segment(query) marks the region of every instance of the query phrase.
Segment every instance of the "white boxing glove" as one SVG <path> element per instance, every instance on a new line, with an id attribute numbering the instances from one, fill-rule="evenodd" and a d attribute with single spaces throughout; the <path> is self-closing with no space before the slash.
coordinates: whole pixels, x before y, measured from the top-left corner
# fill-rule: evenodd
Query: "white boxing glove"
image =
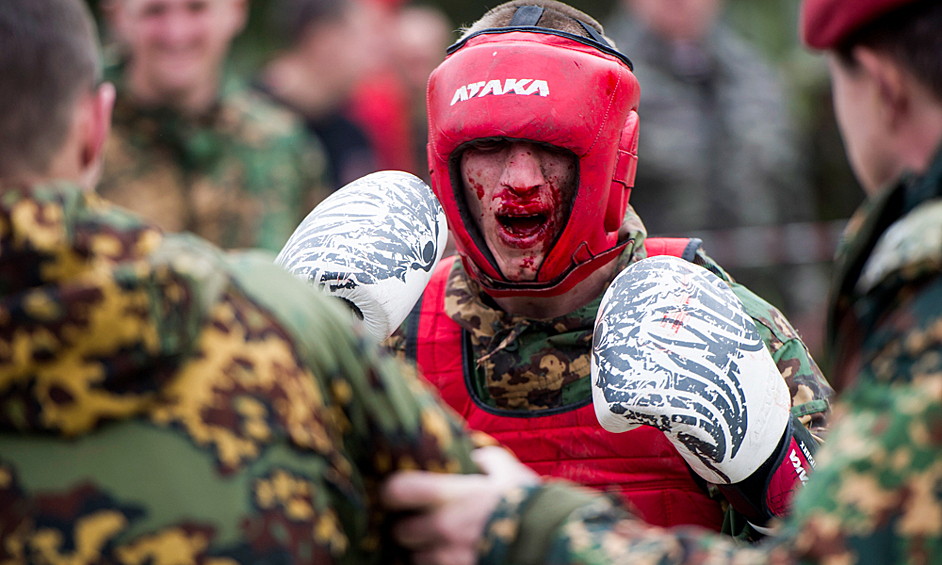
<path id="1" fill-rule="evenodd" d="M 813 463 L 814 442 L 801 424 L 791 418 L 789 389 L 741 303 L 726 283 L 707 270 L 677 257 L 659 256 L 636 262 L 617 276 L 603 297 L 595 322 L 591 371 L 594 407 L 600 424 L 608 431 L 624 432 L 646 424 L 662 430 L 695 472 L 706 481 L 719 485 L 735 508 L 757 526 L 787 512 L 792 492 L 803 483 Z"/>
<path id="2" fill-rule="evenodd" d="M 432 191 L 422 180 L 408 173 L 397 171 L 382 171 L 365 176 L 337 190 L 317 206 L 300 224 L 277 257 L 276 262 L 297 276 L 346 301 L 363 321 L 370 335 L 378 342 L 388 337 L 401 324 L 421 295 L 444 251 L 448 233 L 444 212 Z"/>

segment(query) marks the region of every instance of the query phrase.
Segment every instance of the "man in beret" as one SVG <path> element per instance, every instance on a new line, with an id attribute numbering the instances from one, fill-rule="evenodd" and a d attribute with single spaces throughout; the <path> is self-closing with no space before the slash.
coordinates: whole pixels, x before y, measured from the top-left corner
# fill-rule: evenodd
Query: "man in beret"
<path id="1" fill-rule="evenodd" d="M 803 39 L 810 48 L 825 51 L 833 80 L 834 104 L 850 162 L 869 198 L 849 224 L 837 261 L 837 279 L 832 289 L 828 334 L 834 368 L 832 382 L 842 393 L 829 438 L 816 456 L 818 467 L 796 499 L 793 512 L 777 533 L 757 546 L 746 547 L 703 530 L 651 528 L 609 500 L 557 485 L 529 485 L 504 493 L 494 511 L 495 488 L 463 477 L 434 478 L 424 474 L 403 473 L 386 485 L 386 501 L 400 508 L 414 508 L 421 499 L 432 510 L 399 523 L 396 532 L 401 542 L 416 548 L 424 563 L 462 563 L 456 556 L 479 556 L 482 563 L 738 563 L 942 563 L 942 109 L 942 4 L 936 0 L 803 0 L 801 27 Z M 555 488 L 550 505 L 545 490 Z"/>

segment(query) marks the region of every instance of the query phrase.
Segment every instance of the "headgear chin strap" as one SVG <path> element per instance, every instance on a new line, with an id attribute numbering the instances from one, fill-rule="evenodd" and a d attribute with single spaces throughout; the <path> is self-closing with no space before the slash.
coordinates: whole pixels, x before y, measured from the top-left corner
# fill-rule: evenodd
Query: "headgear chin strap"
<path id="1" fill-rule="evenodd" d="M 637 156 L 639 86 L 627 58 L 600 41 L 555 30 L 527 25 L 483 30 L 452 46 L 445 61 L 431 75 L 428 87 L 429 140 L 428 149 L 432 186 L 446 213 L 458 249 L 470 273 L 493 296 L 552 296 L 563 294 L 613 258 L 629 243 L 617 238 L 635 176 Z M 534 282 L 509 282 L 500 271 L 473 219 L 467 214 L 458 162 L 463 145 L 474 140 L 493 137 L 532 141 L 570 150 L 578 160 L 578 185 L 569 219 L 542 262 Z"/>

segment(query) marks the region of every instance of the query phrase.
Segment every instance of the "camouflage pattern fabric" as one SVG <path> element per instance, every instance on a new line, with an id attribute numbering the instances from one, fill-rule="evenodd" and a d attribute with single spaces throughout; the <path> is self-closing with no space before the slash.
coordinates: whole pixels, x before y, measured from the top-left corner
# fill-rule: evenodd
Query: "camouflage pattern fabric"
<path id="1" fill-rule="evenodd" d="M 106 145 L 104 175 L 97 190 L 104 197 L 144 216 L 164 230 L 173 232 L 190 231 L 226 249 L 256 247 L 278 252 L 299 222 L 327 193 L 325 182 L 326 159 L 320 146 L 304 131 L 303 126 L 293 114 L 266 101 L 257 94 L 242 88 L 227 90 L 212 109 L 199 117 L 189 117 L 169 108 L 143 108 L 135 102 L 117 77 L 118 96 L 114 110 L 112 134 Z"/>
<path id="2" fill-rule="evenodd" d="M 806 563 L 829 564 L 926 564 L 942 562 L 942 298 L 942 152 L 922 178 L 908 176 L 864 205 L 850 224 L 837 261 L 838 270 L 831 302 L 829 334 L 840 376 L 841 398 L 836 404 L 827 443 L 816 453 L 817 468 L 796 498 L 793 512 L 779 534 L 756 546 L 740 546 L 723 537 L 691 529 L 656 529 L 641 523 L 611 501 L 559 485 L 544 485 L 507 496 L 489 524 L 482 563 L 501 563 L 513 555 L 518 563 L 565 563 L 608 564 L 618 562 L 698 565 L 710 563 L 762 564 Z M 546 551 L 531 551 L 538 545 Z"/>
<path id="3" fill-rule="evenodd" d="M 322 295 L 272 263 L 272 256 L 257 252 L 226 255 L 194 236 L 167 235 L 97 197 L 65 185 L 0 186 L 0 563 L 168 565 L 255 563 L 377 563 L 396 559 L 377 500 L 378 482 L 399 468 L 457 472 L 474 470 L 464 429 L 415 376 L 368 345 L 359 327 L 353 331 L 339 301 Z"/>
<path id="4" fill-rule="evenodd" d="M 445 296 L 445 312 L 469 333 L 478 370 L 474 394 L 487 404 L 500 409 L 537 411 L 584 403 L 591 395 L 589 374 L 592 330 L 602 295 L 574 312 L 553 320 L 536 320 L 508 313 L 494 306 L 481 289 L 466 273 L 460 261 L 456 261 L 449 276 Z M 829 410 L 827 399 L 834 393 L 795 331 L 779 311 L 734 281 L 701 250 L 695 262 L 709 269 L 729 283 L 753 320 L 789 387 L 795 412 L 812 431 L 823 429 Z M 631 263 L 647 257 L 643 246 L 644 228 L 630 207 L 625 224 L 634 241 L 618 259 L 617 273 Z M 387 344 L 396 349 L 404 349 L 407 324 L 403 324 Z"/>

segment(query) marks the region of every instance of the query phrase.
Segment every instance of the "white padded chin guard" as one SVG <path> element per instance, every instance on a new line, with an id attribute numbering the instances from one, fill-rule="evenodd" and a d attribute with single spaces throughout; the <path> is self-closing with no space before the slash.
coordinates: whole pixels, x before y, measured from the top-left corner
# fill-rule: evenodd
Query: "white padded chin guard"
<path id="1" fill-rule="evenodd" d="M 790 401 L 788 388 L 758 333 L 754 323 L 728 285 L 706 269 L 675 257 L 659 256 L 636 262 L 618 275 L 603 297 L 595 323 L 591 373 L 594 406 L 599 423 L 608 431 L 624 432 L 641 425 L 650 425 L 662 430 L 697 474 L 711 483 L 734 484 L 748 477 L 768 459 L 784 433 L 789 419 Z"/>
<path id="2" fill-rule="evenodd" d="M 276 262 L 298 277 L 351 304 L 351 312 L 361 317 L 370 336 L 378 342 L 388 337 L 405 319 L 421 295 L 443 253 L 449 235 L 444 212 L 432 191 L 423 181 L 411 174 L 399 171 L 381 171 L 358 179 L 336 191 L 317 206 L 300 224 L 277 257 Z"/>

